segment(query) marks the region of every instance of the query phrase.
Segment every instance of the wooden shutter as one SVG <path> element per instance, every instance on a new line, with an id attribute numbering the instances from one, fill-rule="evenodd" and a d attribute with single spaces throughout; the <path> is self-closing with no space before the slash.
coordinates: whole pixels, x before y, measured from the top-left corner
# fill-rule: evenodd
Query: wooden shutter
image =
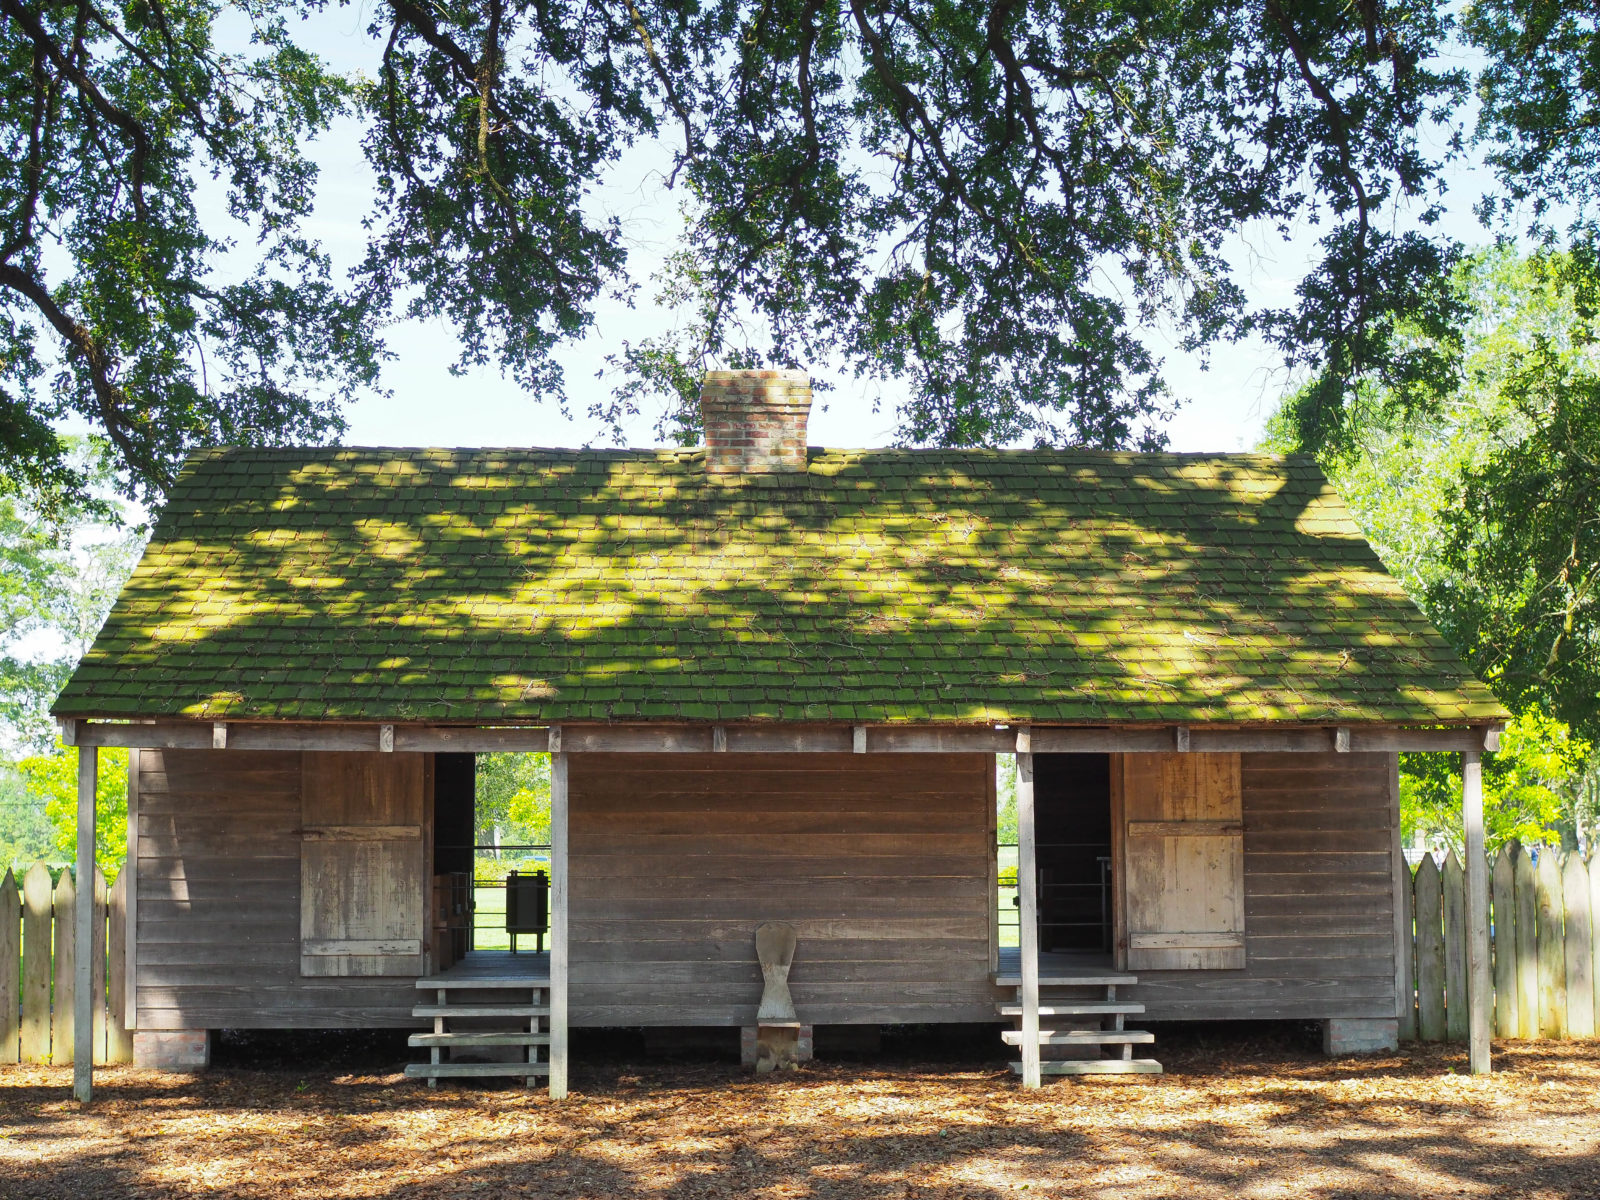
<path id="1" fill-rule="evenodd" d="M 308 752 L 303 755 L 301 873 L 301 974 L 308 976 L 362 976 L 417 975 L 424 973 L 425 859 L 424 819 L 426 810 L 425 772 L 422 754 Z"/>
<path id="2" fill-rule="evenodd" d="M 1118 790 L 1123 831 L 1122 862 L 1123 960 L 1128 970 L 1243 968 L 1245 964 L 1243 851 L 1240 758 L 1237 754 L 1174 753 L 1121 755 Z"/>

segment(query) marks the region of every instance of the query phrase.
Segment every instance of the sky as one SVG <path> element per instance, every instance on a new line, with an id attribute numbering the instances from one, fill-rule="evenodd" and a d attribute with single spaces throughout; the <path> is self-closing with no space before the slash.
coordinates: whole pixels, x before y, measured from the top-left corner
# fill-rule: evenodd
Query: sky
<path id="1" fill-rule="evenodd" d="M 449 372 L 456 355 L 456 338 L 446 322 L 404 322 L 388 338 L 398 357 L 384 372 L 390 395 L 368 394 L 348 408 L 346 443 L 354 445 L 506 445 L 573 446 L 617 444 L 584 410 L 610 391 L 605 359 L 623 343 L 670 327 L 670 315 L 652 305 L 650 277 L 677 236 L 680 197 L 660 187 L 668 161 L 663 148 L 646 146 L 629 154 L 589 198 L 596 210 L 620 219 L 630 245 L 630 272 L 641 285 L 634 308 L 608 298 L 599 302 L 587 337 L 558 351 L 568 384 L 570 416 L 529 396 L 491 368 L 458 377 Z M 1259 441 L 1264 422 L 1292 383 L 1275 352 L 1258 339 L 1215 349 L 1207 370 L 1197 357 L 1180 349 L 1166 330 L 1145 330 L 1148 345 L 1165 360 L 1165 377 L 1180 406 L 1166 430 L 1175 451 L 1249 450 Z M 340 270 L 352 266 L 364 250 L 363 218 L 372 192 L 372 178 L 359 151 L 357 125 L 346 119 L 317 141 L 313 154 L 321 168 L 317 211 L 308 228 L 329 250 Z M 817 446 L 868 447 L 891 444 L 895 429 L 895 396 L 820 364 L 809 364 L 812 374 L 837 386 L 812 412 L 808 439 Z M 1318 230 L 1304 227 L 1287 240 L 1267 227 L 1241 230 L 1227 249 L 1251 304 L 1271 307 L 1292 304 L 1295 286 L 1316 258 Z M 338 69 L 374 72 L 379 48 L 365 30 L 370 14 L 364 1 L 314 14 L 301 32 L 304 42 Z M 1443 230 L 1472 244 L 1487 239 L 1469 210 L 1487 184 L 1486 173 L 1469 163 L 1449 177 L 1453 197 Z M 656 413 L 644 413 L 627 425 L 625 445 L 656 445 Z M 202 182 L 200 203 L 220 212 L 219 190 Z"/>

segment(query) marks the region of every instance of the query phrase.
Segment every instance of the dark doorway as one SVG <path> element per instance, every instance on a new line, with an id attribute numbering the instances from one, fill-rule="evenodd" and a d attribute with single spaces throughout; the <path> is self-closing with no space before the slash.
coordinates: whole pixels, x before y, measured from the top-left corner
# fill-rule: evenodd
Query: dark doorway
<path id="1" fill-rule="evenodd" d="M 1035 756 L 1035 812 L 1039 893 L 1039 935 L 1041 951 L 1068 952 L 1109 952 L 1111 948 L 1111 873 L 1110 756 L 1105 754 L 1041 754 Z"/>
<path id="2" fill-rule="evenodd" d="M 474 869 L 475 819 L 475 755 L 470 753 L 438 753 L 435 757 L 434 800 L 434 869 L 436 874 L 465 873 L 470 877 Z"/>

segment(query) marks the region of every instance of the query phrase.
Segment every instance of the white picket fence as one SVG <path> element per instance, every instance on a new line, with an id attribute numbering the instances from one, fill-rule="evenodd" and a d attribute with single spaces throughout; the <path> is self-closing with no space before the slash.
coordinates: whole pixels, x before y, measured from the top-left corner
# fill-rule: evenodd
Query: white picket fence
<path id="1" fill-rule="evenodd" d="M 48 867 L 37 862 L 24 875 L 20 889 L 10 869 L 0 881 L 0 1063 L 72 1063 L 74 1057 L 76 936 L 75 912 L 81 900 L 71 871 L 63 871 L 54 885 Z M 124 1021 L 125 917 L 124 872 L 110 889 L 98 868 L 89 901 L 95 904 L 93 957 L 94 1001 L 94 1054 L 97 1065 L 132 1062 L 132 1039 Z"/>
<path id="2" fill-rule="evenodd" d="M 1590 1038 L 1599 1035 L 1600 996 L 1594 964 L 1600 960 L 1600 856 L 1590 859 L 1552 847 L 1525 848 L 1513 842 L 1490 857 L 1493 1033 L 1502 1038 Z M 1425 1041 L 1465 1041 L 1468 1035 L 1467 972 L 1467 928 L 1463 866 L 1452 851 L 1440 866 L 1429 854 L 1401 882 L 1414 937 L 1402 945 L 1401 977 L 1412 981 L 1410 1005 L 1402 1004 L 1400 1037 Z"/>

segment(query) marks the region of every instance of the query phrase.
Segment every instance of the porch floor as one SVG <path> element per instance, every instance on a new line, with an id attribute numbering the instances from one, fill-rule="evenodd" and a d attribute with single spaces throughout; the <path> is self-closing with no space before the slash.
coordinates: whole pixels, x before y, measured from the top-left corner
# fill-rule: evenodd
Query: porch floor
<path id="1" fill-rule="evenodd" d="M 1077 985 L 1130 984 L 1135 982 L 1135 976 L 1115 971 L 1110 954 L 1094 952 L 1041 952 L 1039 956 L 1039 976 L 1042 985 Z M 999 951 L 999 966 L 990 979 L 997 985 L 1007 987 L 1021 987 L 1020 948 L 1003 946 Z"/>
<path id="2" fill-rule="evenodd" d="M 459 961 L 446 970 L 416 981 L 419 988 L 446 987 L 486 987 L 498 985 L 509 987 L 549 984 L 550 976 L 549 952 L 512 952 L 504 950 L 475 950 L 469 952 Z"/>

